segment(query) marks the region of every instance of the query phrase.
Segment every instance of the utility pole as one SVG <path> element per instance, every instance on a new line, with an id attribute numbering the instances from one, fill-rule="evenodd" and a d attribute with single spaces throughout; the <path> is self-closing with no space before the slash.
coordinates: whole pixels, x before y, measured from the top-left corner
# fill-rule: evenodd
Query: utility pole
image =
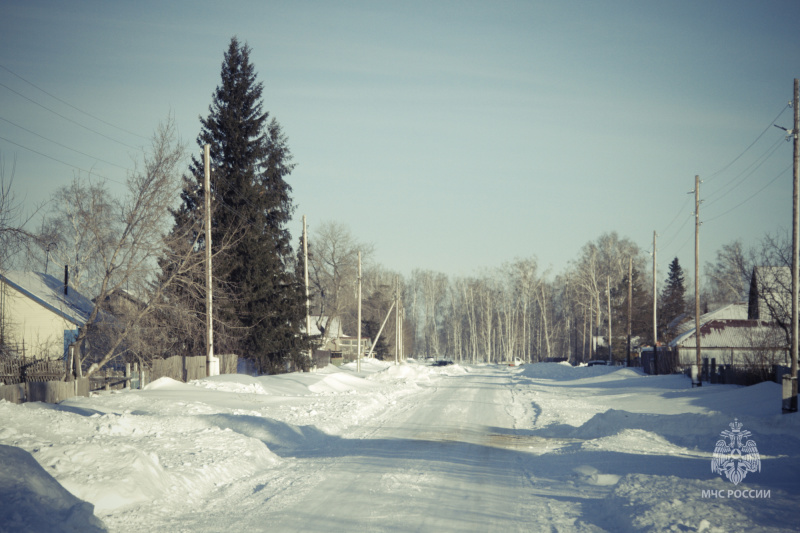
<path id="1" fill-rule="evenodd" d="M 404 355 L 404 338 L 403 334 L 404 320 L 405 311 L 402 305 L 402 302 L 400 296 L 399 287 L 398 289 L 398 308 L 396 311 L 399 315 L 399 319 L 398 338 L 399 361 L 403 362 L 405 358 Z"/>
<path id="2" fill-rule="evenodd" d="M 309 340 L 309 345 L 308 356 L 310 361 L 313 361 L 313 349 L 310 342 L 311 329 L 310 314 L 309 287 L 308 253 L 308 240 L 306 215 L 303 215 L 303 241 L 305 289 L 306 322 L 306 333 Z"/>
<path id="3" fill-rule="evenodd" d="M 608 365 L 612 364 L 612 318 L 611 311 L 610 288 L 610 278 L 611 277 L 607 276 L 607 300 L 608 322 Z"/>
<path id="4" fill-rule="evenodd" d="M 361 304 L 362 288 L 362 277 L 361 256 L 361 252 L 358 250 L 358 309 L 357 328 L 358 332 L 357 339 L 357 372 L 361 373 L 361 334 L 362 312 Z"/>
<path id="5" fill-rule="evenodd" d="M 631 347 L 632 325 L 632 257 L 629 257 L 628 282 L 628 313 L 627 320 L 627 342 L 626 365 L 630 368 L 631 360 Z"/>
<path id="6" fill-rule="evenodd" d="M 395 312 L 395 365 L 399 364 L 400 336 L 400 323 L 399 300 L 399 281 L 396 277 L 395 284 L 395 303 L 397 308 Z"/>
<path id="7" fill-rule="evenodd" d="M 800 340 L 798 336 L 799 327 L 798 322 L 798 292 L 800 288 L 800 216 L 798 209 L 800 184 L 798 146 L 798 133 L 800 133 L 800 104 L 798 100 L 799 90 L 798 79 L 794 78 L 793 102 L 794 114 L 793 127 L 791 133 L 793 137 L 793 212 L 792 235 L 792 327 L 791 344 L 791 373 L 788 382 L 784 377 L 783 390 L 783 412 L 796 412 L 798 408 L 797 398 L 798 394 L 798 353 Z"/>
<path id="8" fill-rule="evenodd" d="M 219 375 L 219 359 L 214 356 L 213 341 L 213 297 L 212 274 L 212 247 L 211 224 L 211 202 L 210 179 L 210 144 L 204 144 L 204 189 L 205 211 L 205 241 L 206 263 L 206 302 L 207 352 L 207 376 L 214 376 Z"/>
<path id="9" fill-rule="evenodd" d="M 573 359 L 571 351 L 571 337 L 572 335 L 570 325 L 570 320 L 571 310 L 569 307 L 566 316 L 566 322 L 567 344 L 567 359 L 568 363 L 571 359 Z M 567 276 L 566 281 L 566 285 L 565 289 L 566 295 L 566 302 L 570 302 L 569 295 L 570 294 L 569 289 L 570 288 L 569 281 L 569 276 Z M 522 358 L 526 357 L 523 351 Z"/>
<path id="10" fill-rule="evenodd" d="M 699 231 L 700 225 L 699 210 L 700 206 L 699 191 L 699 186 L 700 182 L 699 175 L 696 175 L 694 192 L 695 196 L 695 270 L 694 274 L 695 278 L 695 323 L 696 327 L 695 331 L 696 343 L 696 360 L 697 370 L 699 378 L 696 383 L 698 387 L 702 385 L 702 376 L 700 373 L 702 367 L 701 354 L 700 306 L 699 293 Z"/>
<path id="11" fill-rule="evenodd" d="M 658 347 L 657 344 L 657 264 L 657 249 L 656 245 L 657 239 L 657 234 L 654 230 L 653 237 L 653 317 L 653 321 L 652 325 L 653 329 L 653 371 L 654 375 L 658 375 L 657 354 Z"/>

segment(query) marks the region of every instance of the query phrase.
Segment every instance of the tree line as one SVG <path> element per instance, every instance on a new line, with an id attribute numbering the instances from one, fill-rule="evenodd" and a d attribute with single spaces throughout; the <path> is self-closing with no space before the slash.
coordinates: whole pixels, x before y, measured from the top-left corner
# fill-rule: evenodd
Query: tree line
<path id="1" fill-rule="evenodd" d="M 626 361 L 629 338 L 633 348 L 653 344 L 653 281 L 650 255 L 629 239 L 610 231 L 585 244 L 563 272 L 555 273 L 541 269 L 536 257 L 518 259 L 472 276 L 449 276 L 440 272 L 417 269 L 406 276 L 386 270 L 382 265 L 371 263 L 372 246 L 358 241 L 347 227 L 328 220 L 310 233 L 313 312 L 341 317 L 346 333 L 356 335 L 355 261 L 357 249 L 366 250 L 367 264 L 364 275 L 362 335 L 370 336 L 394 300 L 397 283 L 406 318 L 404 334 L 406 353 L 422 357 L 445 357 L 467 362 L 524 360 L 537 361 L 567 359 L 580 362 L 596 358 Z M 755 266 L 789 266 L 789 244 L 786 235 L 766 235 L 762 242 L 747 250 L 739 240 L 722 246 L 713 260 L 705 264 L 700 299 L 702 314 L 728 304 L 747 301 Z M 677 257 L 670 262 L 665 278 L 657 288 L 656 333 L 659 344 L 668 343 L 675 335 L 677 326 L 693 317 L 694 291 L 688 289 L 684 271 Z M 391 342 L 378 350 L 379 355 L 394 359 L 394 346 Z M 394 339 L 394 322 L 389 320 L 384 338 Z"/>

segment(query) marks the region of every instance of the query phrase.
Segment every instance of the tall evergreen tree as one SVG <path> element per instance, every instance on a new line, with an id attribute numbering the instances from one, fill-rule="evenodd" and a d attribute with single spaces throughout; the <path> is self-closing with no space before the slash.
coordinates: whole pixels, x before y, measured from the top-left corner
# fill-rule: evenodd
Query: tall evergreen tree
<path id="1" fill-rule="evenodd" d="M 291 269 L 294 259 L 287 226 L 294 210 L 289 183 L 285 181 L 294 167 L 286 138 L 276 120 L 262 109 L 263 84 L 257 81 L 254 67 L 250 60 L 250 48 L 233 37 L 224 56 L 221 71 L 221 84 L 215 89 L 207 118 L 200 118 L 202 128 L 196 141 L 202 152 L 193 158 L 190 167 L 191 177 L 185 181 L 181 208 L 175 213 L 176 221 L 202 217 L 204 169 L 202 151 L 204 144 L 210 144 L 211 168 L 211 194 L 215 205 L 212 228 L 212 245 L 214 249 L 214 279 L 229 297 L 215 304 L 216 329 L 232 335 L 223 335 L 224 349 L 237 350 L 241 356 L 253 359 L 262 371 L 276 372 L 284 369 L 289 361 L 303 367 L 306 339 L 301 333 L 305 318 L 304 291 Z M 204 308 L 204 304 L 198 301 L 197 308 Z"/>
<path id="2" fill-rule="evenodd" d="M 662 292 L 659 313 L 659 332 L 668 333 L 666 329 L 668 325 L 686 311 L 684 276 L 682 268 L 679 263 L 677 256 L 670 264 L 669 271 L 665 286 Z"/>

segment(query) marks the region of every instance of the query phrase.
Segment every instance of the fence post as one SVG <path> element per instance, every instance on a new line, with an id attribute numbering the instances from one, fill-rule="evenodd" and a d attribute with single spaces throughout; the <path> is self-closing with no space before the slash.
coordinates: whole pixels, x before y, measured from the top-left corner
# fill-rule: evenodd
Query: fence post
<path id="1" fill-rule="evenodd" d="M 654 345 L 653 356 L 653 375 L 657 375 L 659 374 L 658 363 L 658 349 L 657 344 L 655 347 Z"/>
<path id="2" fill-rule="evenodd" d="M 798 409 L 797 401 L 798 387 L 797 377 L 793 377 L 789 374 L 784 374 L 782 386 L 782 412 L 796 412 Z"/>
<path id="3" fill-rule="evenodd" d="M 66 381 L 73 381 L 74 378 L 73 373 L 74 364 L 75 348 L 74 344 L 70 344 L 68 347 L 68 361 L 66 367 Z"/>

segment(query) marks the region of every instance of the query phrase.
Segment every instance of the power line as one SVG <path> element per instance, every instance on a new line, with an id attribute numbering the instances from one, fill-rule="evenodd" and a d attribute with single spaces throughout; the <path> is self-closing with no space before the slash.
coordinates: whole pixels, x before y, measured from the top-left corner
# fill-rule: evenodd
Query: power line
<path id="1" fill-rule="evenodd" d="M 706 222 L 710 222 L 719 218 L 727 214 L 736 209 L 756 196 L 772 184 L 781 177 L 792 168 L 793 165 L 789 165 L 788 167 L 778 174 L 771 180 L 766 184 L 743 201 L 724 212 L 710 219 L 707 219 Z"/>
<path id="2" fill-rule="evenodd" d="M 106 180 L 114 182 L 125 186 L 125 184 L 117 180 L 112 179 L 92 171 L 84 169 L 43 153 L 20 144 L 0 136 L 0 140 L 3 140 L 9 143 L 34 153 L 52 160 L 74 169 L 84 172 L 90 175 L 94 175 Z"/>
<path id="3" fill-rule="evenodd" d="M 126 167 L 124 167 L 112 162 L 85 153 L 43 136 L 0 116 L 0 120 L 4 121 L 14 126 L 27 132 L 59 146 L 84 156 L 97 160 L 124 170 L 130 170 Z"/>
<path id="4" fill-rule="evenodd" d="M 757 143 L 787 109 L 791 107 L 791 103 L 787 103 L 767 126 L 763 130 L 750 145 L 726 165 L 709 176 L 705 181 L 710 181 L 729 168 L 735 163 Z M 781 143 L 778 142 L 773 145 L 759 158 L 761 160 L 748 174 L 746 169 L 735 178 L 737 180 L 743 176 L 744 178 L 725 191 L 722 195 L 715 199 L 711 204 L 715 203 L 741 184 L 743 180 L 750 176 L 767 160 L 776 152 Z M 715 218 L 718 218 L 737 208 L 751 199 L 775 181 L 777 177 L 761 189 L 740 203 Z M 662 248 L 668 248 L 676 239 L 690 219 L 687 217 L 676 233 Z M 662 232 L 663 235 L 674 223 L 684 211 L 685 204 L 689 200 L 686 199 L 680 209 L 672 220 Z M 678 250 L 682 249 L 688 241 L 687 239 Z M 752 163 L 748 168 L 750 168 L 756 163 Z M 718 193 L 714 192 L 711 197 Z"/>
<path id="5" fill-rule="evenodd" d="M 661 235 L 665 235 L 667 231 L 678 218 L 683 211 L 686 205 L 687 202 L 688 204 L 689 199 L 690 198 L 686 197 L 684 203 L 676 214 L 675 216 L 669 224 L 662 230 Z"/>
<path id="6" fill-rule="evenodd" d="M 121 145 L 137 150 L 142 150 L 142 148 L 130 145 L 99 132 L 87 126 L 65 116 L 47 107 L 24 95 L 18 92 L 4 84 L 0 83 L 1 86 L 12 92 L 22 98 L 54 114 L 87 130 Z"/>
<path id="7" fill-rule="evenodd" d="M 767 160 L 771 158 L 784 142 L 784 139 L 778 139 L 768 150 L 749 166 L 742 171 L 736 179 L 735 183 L 726 190 L 724 189 L 719 189 L 707 197 L 707 200 L 709 200 L 718 194 L 720 195 L 707 204 L 711 205 L 719 201 L 743 183 L 759 169 Z"/>
<path id="8" fill-rule="evenodd" d="M 703 180 L 708 183 L 730 167 L 737 161 L 760 140 L 763 135 L 772 127 L 777 120 L 791 105 L 791 103 L 787 103 L 776 116 L 773 120 L 771 120 L 762 132 L 758 135 L 754 141 L 729 163 L 719 170 L 709 175 L 709 176 Z"/>
<path id="9" fill-rule="evenodd" d="M 150 140 L 148 138 L 123 128 L 110 123 L 96 116 L 73 105 L 43 89 L 35 84 L 24 78 L 4 65 L 0 64 L 0 67 L 30 85 L 54 99 L 104 124 L 139 138 L 146 140 Z"/>
<path id="10" fill-rule="evenodd" d="M 691 218 L 687 216 L 680 228 L 679 228 L 675 234 L 666 244 L 662 245 L 662 248 L 666 249 L 667 248 L 672 244 L 681 232 L 686 225 L 690 219 Z"/>

